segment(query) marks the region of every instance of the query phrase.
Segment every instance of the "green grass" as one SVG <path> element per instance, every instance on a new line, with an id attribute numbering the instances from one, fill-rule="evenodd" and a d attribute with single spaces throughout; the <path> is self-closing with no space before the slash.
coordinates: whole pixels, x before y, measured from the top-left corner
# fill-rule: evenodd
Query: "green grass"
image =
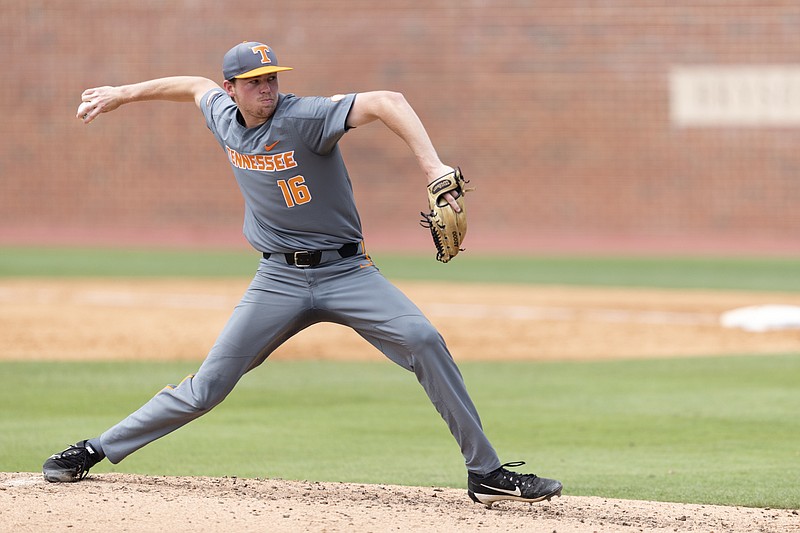
<path id="1" fill-rule="evenodd" d="M 563 480 L 566 494 L 682 502 L 785 508 L 800 508 L 800 393 L 800 354 L 791 355 L 577 363 L 464 363 L 460 365 L 489 435 L 504 460 L 526 460 L 531 471 Z M 464 464 L 453 440 L 412 375 L 387 362 L 355 363 L 274 361 L 247 375 L 229 398 L 208 415 L 133 454 L 117 466 L 103 461 L 93 472 L 137 472 L 146 474 L 263 477 L 464 487 Z M 165 384 L 176 382 L 195 368 L 196 363 L 76 363 L 0 362 L 0 471 L 37 471 L 46 456 L 72 441 L 96 435 L 138 407 Z"/>
<path id="2" fill-rule="evenodd" d="M 730 289 L 776 291 L 800 291 L 800 258 L 721 258 L 665 257 L 559 257 L 543 256 L 509 257 L 470 255 L 460 257 L 445 265 L 417 256 L 402 256 L 388 255 L 377 257 L 385 274 L 391 278 L 420 279 L 437 279 L 468 282 L 495 281 L 507 283 L 632 287 Z"/>
<path id="3" fill-rule="evenodd" d="M 227 276 L 253 276 L 259 259 L 258 253 L 250 251 L 220 251 L 162 250 L 90 248 L 71 247 L 63 248 L 8 247 L 0 249 L 0 277 L 24 276 L 39 277 L 206 277 Z"/>
<path id="4" fill-rule="evenodd" d="M 776 291 L 800 291 L 800 258 L 715 258 L 663 257 L 579 257 L 513 256 L 466 254 L 445 265 L 434 260 L 431 255 L 403 255 L 375 253 L 373 257 L 385 275 L 391 279 L 549 284 L 635 287 L 730 289 Z M 0 247 L 0 277 L 21 276 L 108 276 L 113 277 L 144 276 L 149 277 L 252 276 L 259 258 L 257 253 L 249 251 L 137 250 L 124 249 Z"/>

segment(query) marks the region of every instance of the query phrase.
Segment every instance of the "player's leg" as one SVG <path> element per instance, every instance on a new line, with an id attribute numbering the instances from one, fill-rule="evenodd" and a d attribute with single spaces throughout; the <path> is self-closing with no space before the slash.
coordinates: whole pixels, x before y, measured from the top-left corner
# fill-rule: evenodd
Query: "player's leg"
<path id="1" fill-rule="evenodd" d="M 468 494 L 472 500 L 490 506 L 496 501 L 511 500 L 534 502 L 560 495 L 562 488 L 560 481 L 539 477 L 534 474 L 521 474 L 505 469 L 525 464 L 521 462 L 501 464 L 495 451 L 485 435 L 476 409 L 468 394 L 461 375 L 440 334 L 412 302 L 373 268 L 360 268 L 357 273 L 351 265 L 351 273 L 343 283 L 338 276 L 336 290 L 323 286 L 319 294 L 325 294 L 328 298 L 316 298 L 317 307 L 332 306 L 339 320 L 355 329 L 366 339 L 399 365 L 414 372 L 434 405 L 448 425 L 463 454 L 468 472 Z M 336 268 L 347 269 L 346 261 Z"/>
<path id="2" fill-rule="evenodd" d="M 49 481 L 76 481 L 82 478 L 91 467 L 105 456 L 115 464 L 147 444 L 169 433 L 206 413 L 223 400 L 246 372 L 262 363 L 271 352 L 295 332 L 305 327 L 305 311 L 311 300 L 307 287 L 303 287 L 302 273 L 293 267 L 273 262 L 263 262 L 260 269 L 199 369 L 176 386 L 167 386 L 136 411 L 95 439 L 81 442 L 48 459 L 43 468 L 45 476 Z"/>
<path id="3" fill-rule="evenodd" d="M 115 463 L 146 444 L 176 429 L 209 411 L 225 398 L 244 374 L 262 363 L 270 353 L 292 335 L 307 325 L 301 320 L 311 302 L 311 296 L 298 270 L 288 265 L 265 261 L 198 371 L 185 379 L 176 387 L 166 387 L 141 408 L 119 424 L 106 431 L 101 437 L 102 448 L 108 458 Z"/>
<path id="4" fill-rule="evenodd" d="M 321 279 L 319 289 L 315 294 L 316 307 L 332 312 L 343 324 L 351 327 L 398 365 L 414 373 L 435 407 L 445 421 L 461 449 L 468 470 L 484 473 L 497 469 L 501 464 L 494 449 L 484 433 L 479 415 L 468 393 L 461 374 L 441 335 L 417 307 L 396 287 L 383 277 L 375 267 L 361 268 L 359 260 L 343 260 L 328 268 L 352 272 L 348 275 L 329 276 L 330 283 Z"/>

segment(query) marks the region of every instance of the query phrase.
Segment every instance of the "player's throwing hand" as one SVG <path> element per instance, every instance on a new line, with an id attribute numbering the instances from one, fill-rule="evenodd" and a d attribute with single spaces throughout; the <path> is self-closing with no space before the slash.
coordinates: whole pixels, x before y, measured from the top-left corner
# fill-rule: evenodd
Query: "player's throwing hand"
<path id="1" fill-rule="evenodd" d="M 101 87 L 88 89 L 83 92 L 81 98 L 81 103 L 78 108 L 76 117 L 87 124 L 94 120 L 100 113 L 108 112 L 116 109 L 123 103 L 118 94 L 120 89 L 108 86 Z"/>

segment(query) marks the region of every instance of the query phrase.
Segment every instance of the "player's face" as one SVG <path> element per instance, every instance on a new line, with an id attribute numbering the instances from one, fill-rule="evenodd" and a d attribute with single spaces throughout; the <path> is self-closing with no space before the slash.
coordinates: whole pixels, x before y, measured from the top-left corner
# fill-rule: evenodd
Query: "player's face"
<path id="1" fill-rule="evenodd" d="M 273 73 L 251 78 L 239 79 L 232 83 L 226 82 L 225 87 L 228 93 L 235 101 L 248 127 L 257 126 L 267 121 L 273 114 L 277 105 L 279 91 L 277 74 Z"/>

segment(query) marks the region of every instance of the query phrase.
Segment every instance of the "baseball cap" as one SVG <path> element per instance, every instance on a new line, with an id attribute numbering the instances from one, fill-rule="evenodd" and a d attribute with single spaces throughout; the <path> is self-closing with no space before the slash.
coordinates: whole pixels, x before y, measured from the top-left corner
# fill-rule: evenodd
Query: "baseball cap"
<path id="1" fill-rule="evenodd" d="M 230 49 L 223 58 L 223 73 L 224 79 L 229 80 L 236 78 L 249 78 L 282 71 L 292 70 L 292 68 L 279 66 L 276 56 L 270 47 L 264 44 L 256 42 L 243 42 Z"/>

